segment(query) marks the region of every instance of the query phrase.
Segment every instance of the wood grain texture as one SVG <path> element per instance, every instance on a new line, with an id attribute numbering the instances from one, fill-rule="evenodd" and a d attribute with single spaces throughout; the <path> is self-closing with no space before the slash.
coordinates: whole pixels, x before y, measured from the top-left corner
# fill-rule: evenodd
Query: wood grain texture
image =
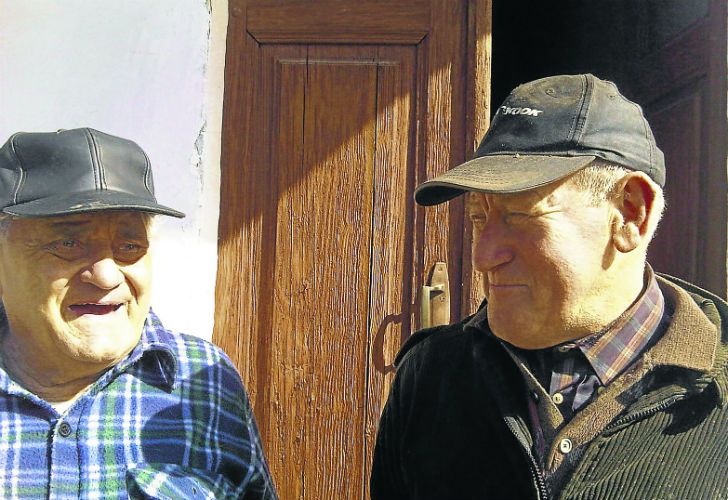
<path id="1" fill-rule="evenodd" d="M 311 388 L 315 400 L 309 408 L 310 439 L 305 450 L 308 472 L 315 481 L 315 493 L 310 498 L 357 497 L 361 483 L 361 467 L 340 467 L 341 463 L 358 464 L 363 441 L 362 430 L 364 414 L 363 396 L 365 388 L 369 276 L 375 120 L 376 114 L 376 65 L 360 64 L 352 61 L 373 62 L 373 49 L 366 47 L 327 48 L 311 47 L 309 54 L 309 70 L 306 130 L 307 157 L 312 165 L 319 165 L 311 179 L 311 188 L 315 188 L 319 199 L 315 212 L 318 225 L 314 240 L 316 256 L 316 290 L 318 307 L 311 311 L 310 321 L 318 333 L 314 349 L 314 383 Z M 337 64 L 336 57 L 346 60 Z"/>
<path id="2" fill-rule="evenodd" d="M 350 44 L 328 46 L 329 35 L 323 27 L 316 44 L 259 44 L 249 33 L 251 8 L 301 6 L 296 0 L 230 1 L 222 168 L 221 209 L 215 340 L 224 347 L 239 368 L 248 387 L 270 465 L 281 499 L 368 498 L 368 478 L 378 420 L 393 376 L 392 361 L 401 344 L 414 330 L 415 292 L 424 281 L 428 262 L 451 259 L 453 294 L 460 298 L 463 215 L 457 204 L 434 212 L 425 229 L 425 211 L 413 208 L 414 185 L 462 160 L 467 149 L 465 100 L 470 88 L 466 58 L 467 2 L 411 1 L 438 14 L 437 29 L 414 46 L 374 45 L 363 35 Z M 403 3 L 341 0 L 336 6 L 354 10 L 361 5 L 389 6 L 395 20 Z"/>
<path id="3" fill-rule="evenodd" d="M 676 100 L 672 100 L 658 110 L 654 110 L 651 119 L 653 130 L 668 160 L 669 181 L 664 188 L 669 204 L 668 210 L 649 249 L 649 262 L 658 270 L 662 271 L 668 269 L 670 273 L 694 282 L 698 279 L 699 245 L 699 211 L 693 206 L 700 201 L 701 183 L 700 165 L 705 161 L 701 158 L 701 117 L 703 113 L 704 85 L 698 84 L 691 87 Z"/>
<path id="4" fill-rule="evenodd" d="M 300 498 L 305 488 L 305 466 L 303 449 L 306 445 L 307 431 L 305 424 L 310 403 L 307 385 L 310 381 L 310 327 L 305 323 L 313 286 L 313 249 L 307 243 L 313 230 L 309 216 L 313 198 L 305 190 L 306 166 L 303 162 L 305 98 L 307 67 L 307 50 L 303 47 L 275 47 L 262 48 L 265 63 L 263 74 L 271 74 L 269 107 L 271 118 L 270 160 L 271 182 L 275 188 L 268 190 L 276 206 L 272 208 L 274 230 L 266 236 L 274 239 L 275 247 L 271 263 L 273 279 L 271 316 L 258 334 L 271 346 L 271 361 L 266 371 L 259 370 L 255 376 L 269 387 L 270 395 L 269 405 L 264 413 L 265 425 L 272 429 L 266 442 L 270 466 L 281 492 L 285 491 L 290 498 Z"/>
<path id="5" fill-rule="evenodd" d="M 416 44 L 428 33 L 430 21 L 429 0 L 370 1 L 346 2 L 333 0 L 303 1 L 288 1 L 251 2 L 247 9 L 247 30 L 259 43 L 299 43 L 303 44 L 340 43 Z"/>
<path id="6" fill-rule="evenodd" d="M 368 341 L 367 391 L 365 395 L 366 417 L 363 422 L 364 446 L 362 450 L 363 486 L 364 498 L 369 498 L 368 481 L 379 418 L 387 398 L 394 373 L 393 362 L 402 341 L 411 331 L 409 317 L 412 295 L 408 285 L 412 270 L 412 198 L 414 179 L 415 155 L 416 47 L 379 47 L 378 52 L 376 142 L 374 173 L 370 279 Z"/>
<path id="7" fill-rule="evenodd" d="M 373 129 L 376 71 L 368 61 L 364 65 L 335 64 L 336 54 L 321 54 L 334 59 L 305 58 L 306 48 L 265 47 L 261 71 L 268 119 L 261 120 L 271 132 L 267 147 L 259 147 L 259 153 L 270 152 L 264 167 L 256 171 L 260 195 L 252 198 L 262 213 L 258 282 L 263 285 L 250 291 L 259 304 L 254 329 L 255 353 L 246 364 L 253 364 L 255 385 L 259 390 L 258 401 L 266 403 L 258 418 L 261 429 L 266 429 L 266 449 L 275 479 L 284 498 L 335 498 L 334 491 L 351 493 L 351 484 L 360 489 L 361 471 L 356 476 L 336 474 L 338 463 L 359 463 L 353 457 L 362 447 L 363 407 L 352 394 L 364 392 L 366 345 L 368 246 L 371 228 L 368 223 L 372 200 L 363 194 L 372 190 L 356 181 L 369 180 L 374 148 L 373 134 L 365 132 L 368 122 Z M 361 92 L 351 101 L 352 88 Z"/>
<path id="8" fill-rule="evenodd" d="M 433 0 L 431 4 L 432 27 L 427 39 L 420 47 L 421 60 L 426 61 L 427 69 L 424 73 L 426 91 L 419 95 L 426 95 L 423 112 L 424 130 L 422 157 L 417 179 L 418 184 L 438 175 L 465 160 L 465 103 L 467 70 L 464 58 L 467 28 L 466 3 L 443 0 Z M 422 243 L 416 245 L 416 250 L 422 253 L 415 256 L 415 261 L 420 267 L 416 270 L 413 288 L 419 292 L 425 278 L 437 261 L 448 262 L 451 286 L 451 321 L 460 318 L 462 281 L 461 264 L 462 260 L 463 206 L 462 197 L 450 202 L 425 209 L 417 207 L 415 226 L 420 233 Z M 418 311 L 413 311 L 413 324 L 417 324 Z"/>
<path id="9" fill-rule="evenodd" d="M 256 100 L 260 87 L 249 76 L 258 74 L 259 55 L 256 50 L 257 43 L 244 31 L 246 21 L 241 0 L 231 0 L 227 37 L 229 45 L 237 48 L 226 53 L 221 170 L 221 207 L 218 232 L 219 237 L 214 339 L 228 354 L 239 369 L 248 389 L 253 407 L 259 416 L 261 407 L 258 403 L 254 375 L 255 348 L 252 335 L 254 319 L 258 317 L 257 312 L 256 295 L 249 292 L 257 287 L 255 279 L 259 267 L 260 213 L 254 200 L 249 196 L 240 196 L 239 185 L 254 185 L 256 168 L 251 168 L 255 161 L 254 146 L 262 140 L 262 130 L 254 125 L 258 118 L 255 108 L 247 104 Z M 241 52 L 249 55 L 244 58 L 238 57 Z"/>
<path id="10" fill-rule="evenodd" d="M 490 125 L 492 31 L 492 0 L 469 0 L 468 5 L 468 58 L 466 128 L 466 159 L 472 159 L 474 153 Z M 472 263 L 472 225 L 469 221 L 468 214 L 464 212 L 462 272 L 463 280 L 461 318 L 473 313 L 484 298 L 482 274 L 473 270 Z"/>
<path id="11" fill-rule="evenodd" d="M 701 235 L 704 242 L 701 256 L 703 264 L 701 278 L 706 287 L 725 298 L 728 294 L 728 203 L 725 196 L 728 191 L 728 61 L 726 55 L 728 51 L 728 3 L 724 0 L 711 0 L 709 15 L 711 35 L 708 39 L 708 88 L 706 95 L 708 105 L 706 121 L 710 124 L 705 134 L 705 163 L 711 166 L 706 173 L 705 184 L 705 199 L 707 211 L 702 219 Z M 722 225 L 714 221 L 723 221 Z"/>

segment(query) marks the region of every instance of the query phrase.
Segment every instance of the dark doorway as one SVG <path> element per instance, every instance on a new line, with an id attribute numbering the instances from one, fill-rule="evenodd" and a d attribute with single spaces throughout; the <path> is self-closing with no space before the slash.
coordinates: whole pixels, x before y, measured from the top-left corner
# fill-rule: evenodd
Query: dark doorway
<path id="1" fill-rule="evenodd" d="M 493 0 L 492 111 L 498 106 L 512 88 L 523 82 L 554 74 L 592 73 L 601 78 L 614 81 L 626 96 L 642 105 L 655 133 L 658 144 L 665 153 L 668 175 L 666 190 L 668 209 L 650 251 L 650 261 L 656 269 L 691 281 L 723 296 L 726 292 L 726 133 L 726 0 L 570 0 L 558 2 L 520 2 L 509 0 Z"/>

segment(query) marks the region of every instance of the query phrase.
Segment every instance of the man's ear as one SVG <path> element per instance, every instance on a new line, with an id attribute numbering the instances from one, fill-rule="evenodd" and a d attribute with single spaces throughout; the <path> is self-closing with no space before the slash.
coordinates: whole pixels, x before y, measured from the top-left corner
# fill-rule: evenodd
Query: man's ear
<path id="1" fill-rule="evenodd" d="M 645 174 L 641 172 L 632 172 L 623 177 L 618 183 L 613 201 L 616 210 L 612 224 L 612 239 L 617 250 L 624 253 L 630 252 L 638 247 L 646 236 L 649 227 L 648 223 L 653 215 L 654 202 L 656 193 L 654 188 Z"/>

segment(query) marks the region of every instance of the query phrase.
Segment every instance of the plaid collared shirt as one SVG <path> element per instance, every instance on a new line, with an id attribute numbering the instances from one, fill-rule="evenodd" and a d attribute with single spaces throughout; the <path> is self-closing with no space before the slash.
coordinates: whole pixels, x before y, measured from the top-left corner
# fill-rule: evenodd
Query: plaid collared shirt
<path id="1" fill-rule="evenodd" d="M 598 387 L 607 385 L 634 361 L 655 338 L 655 334 L 659 329 L 665 311 L 664 298 L 660 290 L 652 270 L 648 266 L 646 274 L 648 284 L 644 292 L 633 305 L 624 312 L 619 318 L 603 331 L 584 338 L 547 349 L 542 349 L 526 355 L 534 372 L 547 390 L 567 421 L 591 399 Z"/>
<path id="2" fill-rule="evenodd" d="M 256 425 L 240 378 L 230 361 L 220 349 L 202 339 L 166 331 L 151 311 L 139 342 L 127 358 L 108 371 L 61 415 L 48 403 L 19 386 L 0 368 L 0 498 L 102 499 L 135 497 L 156 498 L 254 498 L 276 499 L 276 495 L 263 453 Z"/>

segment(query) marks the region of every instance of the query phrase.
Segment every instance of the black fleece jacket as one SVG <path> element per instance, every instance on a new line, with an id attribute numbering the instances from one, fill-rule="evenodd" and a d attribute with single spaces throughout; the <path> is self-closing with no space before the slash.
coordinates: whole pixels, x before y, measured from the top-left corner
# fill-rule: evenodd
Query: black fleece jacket
<path id="1" fill-rule="evenodd" d="M 728 498 L 728 328 L 728 305 L 722 299 L 689 284 L 670 277 L 660 277 L 659 282 L 673 320 L 661 339 L 571 420 L 557 431 L 547 463 L 539 465 L 533 457 L 526 398 L 534 393 L 499 341 L 487 333 L 487 318 L 480 324 L 468 318 L 459 323 L 418 332 L 406 342 L 397 358 L 397 374 L 380 421 L 371 479 L 371 499 L 519 499 L 544 498 L 595 499 L 707 499 Z M 548 492 L 542 475 L 545 467 L 553 474 L 560 466 L 569 471 L 560 491 Z M 574 444 L 574 452 L 559 453 L 558 441 L 568 436 Z"/>

